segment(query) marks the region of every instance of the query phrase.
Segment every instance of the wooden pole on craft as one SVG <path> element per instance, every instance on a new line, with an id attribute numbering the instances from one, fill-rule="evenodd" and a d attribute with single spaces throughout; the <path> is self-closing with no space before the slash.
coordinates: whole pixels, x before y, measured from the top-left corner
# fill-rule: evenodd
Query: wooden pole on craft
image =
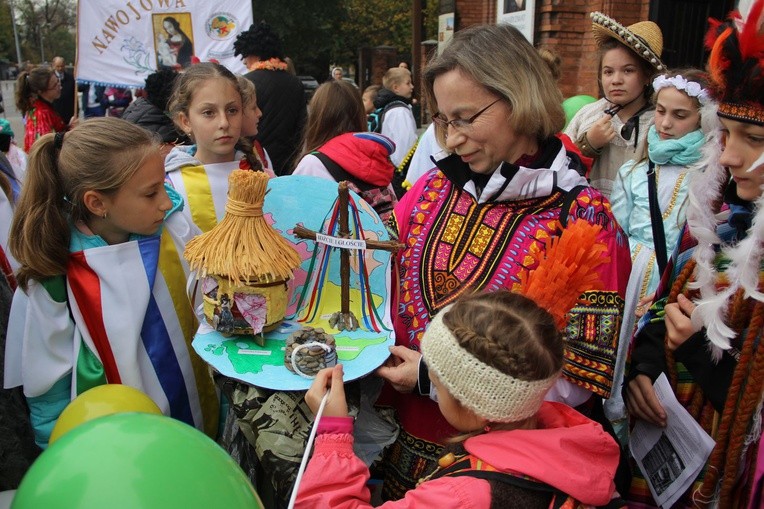
<path id="1" fill-rule="evenodd" d="M 342 249 L 340 252 L 340 267 L 341 289 L 341 312 L 345 317 L 350 311 L 350 254 L 348 249 Z M 341 181 L 338 189 L 339 197 L 339 237 L 344 239 L 349 238 L 348 201 L 348 189 L 346 181 Z"/>
<path id="2" fill-rule="evenodd" d="M 330 325 L 338 330 L 357 330 L 359 322 L 350 310 L 350 254 L 349 249 L 340 247 L 340 296 L 341 300 L 339 312 L 334 312 L 329 320 Z M 338 185 L 339 227 L 338 238 L 346 239 L 350 238 L 349 221 L 349 194 L 347 182 L 342 180 Z M 364 240 L 366 249 L 379 249 L 394 252 L 403 247 L 402 243 L 395 241 L 386 241 Z M 316 232 L 297 224 L 292 231 L 297 238 L 316 240 L 317 236 Z M 358 256 L 364 256 L 363 250 Z"/>

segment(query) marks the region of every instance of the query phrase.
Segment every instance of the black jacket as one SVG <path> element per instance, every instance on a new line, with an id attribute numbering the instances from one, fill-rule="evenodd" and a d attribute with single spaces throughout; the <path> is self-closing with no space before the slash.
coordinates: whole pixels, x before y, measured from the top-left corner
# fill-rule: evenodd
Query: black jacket
<path id="1" fill-rule="evenodd" d="M 273 163 L 275 175 L 284 175 L 293 172 L 294 160 L 300 149 L 303 128 L 307 115 L 305 99 L 302 83 L 298 78 L 285 71 L 256 70 L 244 75 L 256 85 L 257 104 L 263 113 L 259 123 L 257 138 L 269 154 Z"/>
<path id="2" fill-rule="evenodd" d="M 52 103 L 54 109 L 59 115 L 63 119 L 64 123 L 68 124 L 74 114 L 75 104 L 76 98 L 75 93 L 76 85 L 75 80 L 72 74 L 65 71 L 61 80 L 61 84 L 62 88 L 60 97 Z"/>
<path id="3" fill-rule="evenodd" d="M 183 143 L 187 140 L 185 136 L 177 131 L 175 126 L 171 118 L 156 106 L 143 97 L 141 97 L 132 102 L 124 111 L 121 118 L 146 129 L 159 135 L 164 143 Z"/>

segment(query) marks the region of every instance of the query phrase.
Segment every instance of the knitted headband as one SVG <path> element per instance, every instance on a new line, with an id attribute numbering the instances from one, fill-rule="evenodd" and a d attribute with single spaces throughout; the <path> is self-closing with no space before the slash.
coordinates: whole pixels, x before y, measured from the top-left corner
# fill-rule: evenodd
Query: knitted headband
<path id="1" fill-rule="evenodd" d="M 439 312 L 429 325 L 421 340 L 422 353 L 429 370 L 433 372 L 452 396 L 479 416 L 493 422 L 515 422 L 523 420 L 535 414 L 541 406 L 544 396 L 559 377 L 559 372 L 544 380 L 528 381 L 518 379 L 484 363 L 460 346 L 456 338 L 443 322 L 443 316 L 452 308 L 451 304 Z"/>

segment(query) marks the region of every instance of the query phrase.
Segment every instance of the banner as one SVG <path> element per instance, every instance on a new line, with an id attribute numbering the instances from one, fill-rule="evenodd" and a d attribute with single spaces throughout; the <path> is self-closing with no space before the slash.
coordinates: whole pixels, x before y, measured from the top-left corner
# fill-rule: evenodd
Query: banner
<path id="1" fill-rule="evenodd" d="M 146 76 L 163 67 L 181 69 L 190 66 L 193 56 L 202 61 L 215 60 L 235 73 L 246 73 L 246 68 L 239 57 L 234 57 L 233 43 L 240 32 L 249 28 L 253 18 L 251 2 L 234 0 L 78 0 L 78 10 L 76 78 L 79 82 L 128 87 L 143 87 Z"/>
<path id="2" fill-rule="evenodd" d="M 522 33 L 531 44 L 534 44 L 535 0 L 497 0 L 497 23 L 505 23 L 513 25 Z"/>

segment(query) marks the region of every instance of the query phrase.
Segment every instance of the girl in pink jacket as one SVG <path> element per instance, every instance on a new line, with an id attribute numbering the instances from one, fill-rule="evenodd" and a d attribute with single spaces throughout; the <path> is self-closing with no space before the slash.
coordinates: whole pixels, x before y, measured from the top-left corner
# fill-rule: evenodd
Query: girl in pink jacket
<path id="1" fill-rule="evenodd" d="M 451 425 L 464 434 L 453 441 L 451 452 L 440 458 L 438 468 L 402 499 L 380 507 L 455 508 L 523 507 L 528 508 L 599 506 L 612 503 L 615 490 L 613 481 L 620 452 L 614 440 L 598 424 L 563 404 L 543 401 L 546 393 L 560 375 L 565 348 L 558 328 L 565 322 L 564 316 L 580 296 L 576 282 L 591 285 L 591 273 L 579 272 L 566 280 L 558 270 L 542 270 L 541 265 L 522 282 L 525 295 L 544 294 L 531 298 L 504 290 L 469 296 L 443 309 L 428 327 L 421 344 L 431 383 L 437 392 L 438 407 Z M 367 466 L 353 454 L 353 421 L 347 414 L 341 365 L 320 372 L 304 399 L 315 414 L 327 389 L 331 388 L 318 429 L 314 453 L 298 491 L 295 508 L 370 508 Z M 533 275 L 546 272 L 558 281 L 551 286 Z M 607 261 L 597 249 L 587 254 L 600 263 Z"/>

